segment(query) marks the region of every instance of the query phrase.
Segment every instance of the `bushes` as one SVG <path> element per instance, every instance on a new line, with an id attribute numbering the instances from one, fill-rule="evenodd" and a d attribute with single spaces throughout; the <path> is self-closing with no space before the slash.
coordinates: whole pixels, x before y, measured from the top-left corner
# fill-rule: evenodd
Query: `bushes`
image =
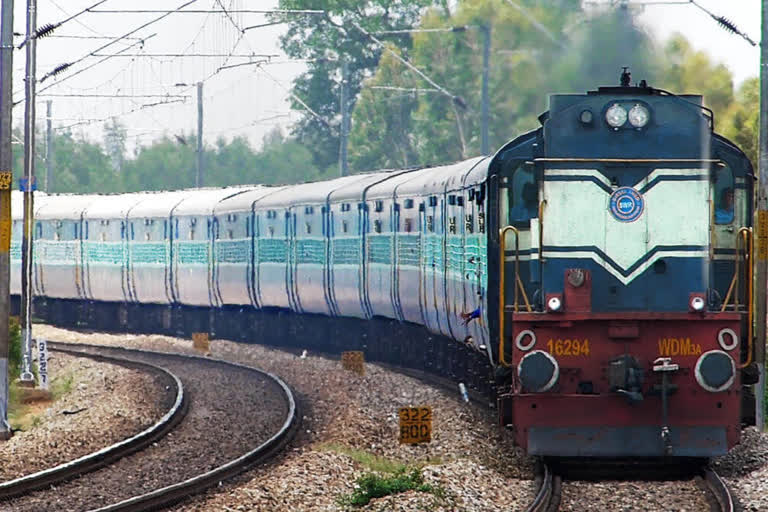
<path id="1" fill-rule="evenodd" d="M 18 319 L 12 316 L 9 323 L 9 367 L 8 371 L 10 380 L 13 380 L 19 377 L 22 360 L 21 333 Z"/>
<path id="2" fill-rule="evenodd" d="M 424 483 L 423 477 L 419 469 L 411 469 L 401 468 L 389 476 L 383 476 L 373 473 L 365 474 L 356 480 L 357 489 L 350 495 L 341 497 L 339 501 L 341 505 L 361 506 L 366 505 L 373 499 L 413 490 L 435 494 L 438 498 L 444 494 L 441 488 Z"/>

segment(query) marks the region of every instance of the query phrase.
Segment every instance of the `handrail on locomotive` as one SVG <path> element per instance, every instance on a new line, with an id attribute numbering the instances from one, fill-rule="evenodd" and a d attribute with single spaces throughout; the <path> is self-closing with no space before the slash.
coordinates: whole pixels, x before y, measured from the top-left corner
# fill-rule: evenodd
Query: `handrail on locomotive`
<path id="1" fill-rule="evenodd" d="M 734 273 L 725 298 L 719 312 L 726 312 L 732 297 L 734 310 L 739 310 L 740 284 L 740 264 L 743 255 L 744 265 L 744 278 L 747 288 L 746 292 L 747 308 L 747 343 L 746 360 L 740 364 L 739 368 L 743 369 L 751 364 L 753 359 L 753 322 L 754 308 L 753 285 L 753 256 L 754 252 L 753 231 L 752 227 L 743 227 L 738 230 L 736 237 L 736 249 L 734 269 Z"/>
<path id="2" fill-rule="evenodd" d="M 500 320 L 499 351 L 499 362 L 504 366 L 509 366 L 505 358 L 504 345 L 504 320 L 506 305 L 505 280 L 506 236 L 508 232 L 512 231 L 515 236 L 515 271 L 514 300 L 513 307 L 515 312 L 517 312 L 519 303 L 518 299 L 521 293 L 528 313 L 533 311 L 526 293 L 519 274 L 519 230 L 513 226 L 509 225 L 501 229 L 499 233 L 500 239 L 500 272 L 499 277 L 500 295 L 499 322 Z"/>

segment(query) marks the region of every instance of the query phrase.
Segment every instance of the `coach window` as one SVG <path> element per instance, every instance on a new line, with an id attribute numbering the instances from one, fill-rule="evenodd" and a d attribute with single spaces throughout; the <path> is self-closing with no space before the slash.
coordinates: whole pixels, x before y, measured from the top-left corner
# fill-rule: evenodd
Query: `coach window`
<path id="1" fill-rule="evenodd" d="M 734 220 L 734 179 L 733 172 L 729 166 L 717 168 L 713 185 L 714 189 L 715 221 L 716 224 L 731 224 Z"/>

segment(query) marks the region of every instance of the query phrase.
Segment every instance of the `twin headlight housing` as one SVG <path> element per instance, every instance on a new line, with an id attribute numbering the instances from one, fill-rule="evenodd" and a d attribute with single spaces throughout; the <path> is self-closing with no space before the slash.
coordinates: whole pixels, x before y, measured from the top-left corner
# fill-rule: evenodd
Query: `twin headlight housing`
<path id="1" fill-rule="evenodd" d="M 640 129 L 646 126 L 650 119 L 650 110 L 644 105 L 640 103 L 636 103 L 627 109 L 628 105 L 619 103 L 614 103 L 608 107 L 605 113 L 605 120 L 610 127 L 617 130 L 625 126 L 628 122 L 633 128 Z"/>

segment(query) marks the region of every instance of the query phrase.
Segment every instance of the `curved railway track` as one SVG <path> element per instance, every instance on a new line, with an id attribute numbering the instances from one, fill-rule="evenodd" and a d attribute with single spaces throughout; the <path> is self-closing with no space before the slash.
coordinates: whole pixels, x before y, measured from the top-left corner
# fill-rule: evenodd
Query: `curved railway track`
<path id="1" fill-rule="evenodd" d="M 170 391 L 175 397 L 172 407 L 153 425 L 136 435 L 92 453 L 60 465 L 18 478 L 0 483 L 0 500 L 5 500 L 72 479 L 78 476 L 108 465 L 135 452 L 142 450 L 168 433 L 182 420 L 187 411 L 188 400 L 181 380 L 171 372 L 159 366 L 143 362 L 128 361 L 113 357 L 77 354 L 77 355 L 141 370 L 165 375 L 175 388 Z M 61 348 L 55 349 L 51 347 L 53 351 L 72 354 L 72 352 Z"/>
<path id="2" fill-rule="evenodd" d="M 277 377 L 252 367 L 195 356 L 144 351 L 91 345 L 50 343 L 51 348 L 63 352 L 130 365 L 152 364 L 176 375 L 179 386 L 179 398 L 174 406 L 173 422 L 162 421 L 164 427 L 152 428 L 167 435 L 144 436 L 140 443 L 132 438 L 113 446 L 59 467 L 47 475 L 34 475 L 0 485 L 2 497 L 20 496 L 0 503 L 0 510 L 75 510 L 130 511 L 154 510 L 177 502 L 235 475 L 272 456 L 288 443 L 298 429 L 300 416 L 297 403 L 290 388 Z M 67 480 L 54 488 L 49 485 Z"/>
<path id="3" fill-rule="evenodd" d="M 559 510 L 560 506 L 562 486 L 562 478 L 548 464 L 541 464 L 536 479 L 537 490 L 534 499 L 526 509 L 526 512 L 555 512 Z M 711 508 L 712 512 L 735 512 L 735 502 L 727 486 L 723 480 L 715 471 L 708 467 L 699 468 L 706 490 L 709 492 Z"/>

